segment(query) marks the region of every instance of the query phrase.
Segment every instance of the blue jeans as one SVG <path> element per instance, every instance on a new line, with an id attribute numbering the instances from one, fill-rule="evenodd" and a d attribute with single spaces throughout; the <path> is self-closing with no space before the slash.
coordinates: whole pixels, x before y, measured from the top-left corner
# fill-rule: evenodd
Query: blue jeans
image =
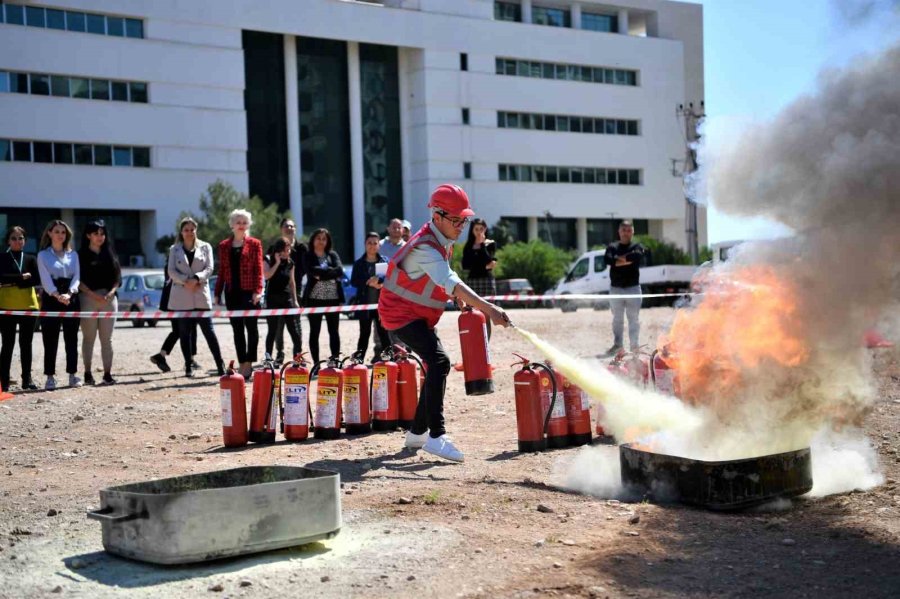
<path id="1" fill-rule="evenodd" d="M 642 301 L 641 297 L 633 299 L 610 299 L 609 302 L 612 314 L 612 324 L 614 340 L 614 346 L 623 347 L 624 320 L 626 315 L 628 319 L 628 328 L 630 347 L 632 351 L 639 347 L 639 336 L 640 332 L 639 313 Z M 626 288 L 616 287 L 610 287 L 610 295 L 628 295 L 641 294 L 640 285 Z"/>

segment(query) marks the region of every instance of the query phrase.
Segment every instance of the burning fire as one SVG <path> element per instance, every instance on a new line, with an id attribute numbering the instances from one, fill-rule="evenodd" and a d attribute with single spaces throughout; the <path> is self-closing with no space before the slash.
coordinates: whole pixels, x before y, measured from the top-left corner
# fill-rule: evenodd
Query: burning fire
<path id="1" fill-rule="evenodd" d="M 704 294 L 695 307 L 678 311 L 669 334 L 662 337 L 660 345 L 669 364 L 676 371 L 683 399 L 693 404 L 708 406 L 721 417 L 729 411 L 767 366 L 795 367 L 806 363 L 810 356 L 810 350 L 799 328 L 803 319 L 798 317 L 801 307 L 796 283 L 774 266 L 749 265 L 707 275 L 702 282 Z"/>

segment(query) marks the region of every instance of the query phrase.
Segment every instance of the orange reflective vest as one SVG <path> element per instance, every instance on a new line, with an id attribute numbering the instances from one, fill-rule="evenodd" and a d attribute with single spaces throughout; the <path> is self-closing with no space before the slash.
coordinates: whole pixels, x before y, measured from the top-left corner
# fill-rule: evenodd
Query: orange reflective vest
<path id="1" fill-rule="evenodd" d="M 424 244 L 435 248 L 448 262 L 452 254 L 452 248 L 448 251 L 441 245 L 431 229 L 430 223 L 426 223 L 405 245 L 398 250 L 389 263 L 380 296 L 378 310 L 382 325 L 386 330 L 397 330 L 415 320 L 425 319 L 430 328 L 434 328 L 445 310 L 447 301 L 452 298 L 427 275 L 414 279 L 410 278 L 400 265 L 404 258 L 416 247 Z"/>

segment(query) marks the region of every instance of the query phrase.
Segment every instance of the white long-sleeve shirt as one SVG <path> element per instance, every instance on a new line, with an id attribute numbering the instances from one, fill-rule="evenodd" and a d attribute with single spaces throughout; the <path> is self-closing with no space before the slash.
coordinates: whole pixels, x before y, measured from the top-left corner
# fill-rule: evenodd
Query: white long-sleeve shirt
<path id="1" fill-rule="evenodd" d="M 42 287 L 48 295 L 58 291 L 53 279 L 64 278 L 70 278 L 69 293 L 74 294 L 78 292 L 80 281 L 80 265 L 77 253 L 73 250 L 66 250 L 61 258 L 55 253 L 51 246 L 37 253 L 38 268 Z"/>
<path id="2" fill-rule="evenodd" d="M 410 278 L 414 280 L 426 275 L 437 285 L 443 288 L 448 295 L 452 295 L 455 288 L 461 281 L 459 275 L 452 270 L 448 261 L 439 251 L 432 246 L 423 243 L 416 246 L 406 255 L 399 266 Z M 449 251 L 454 242 L 446 237 L 432 223 L 431 231 L 442 247 Z"/>

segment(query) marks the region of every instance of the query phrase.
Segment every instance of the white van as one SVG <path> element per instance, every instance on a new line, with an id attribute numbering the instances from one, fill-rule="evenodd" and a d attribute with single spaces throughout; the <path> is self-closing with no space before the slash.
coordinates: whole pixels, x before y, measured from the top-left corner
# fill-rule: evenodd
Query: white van
<path id="1" fill-rule="evenodd" d="M 585 252 L 572 264 L 563 278 L 547 293 L 557 295 L 599 294 L 608 295 L 610 290 L 609 269 L 604 260 L 605 249 Z M 640 267 L 640 280 L 643 293 L 684 293 L 690 290 L 690 282 L 697 267 L 692 265 L 662 265 Z M 575 311 L 578 307 L 591 306 L 604 309 L 609 303 L 602 300 L 571 300 L 559 299 L 552 304 L 561 308 L 564 312 Z M 677 298 L 658 298 L 644 300 L 644 306 L 661 305 L 672 305 Z"/>

